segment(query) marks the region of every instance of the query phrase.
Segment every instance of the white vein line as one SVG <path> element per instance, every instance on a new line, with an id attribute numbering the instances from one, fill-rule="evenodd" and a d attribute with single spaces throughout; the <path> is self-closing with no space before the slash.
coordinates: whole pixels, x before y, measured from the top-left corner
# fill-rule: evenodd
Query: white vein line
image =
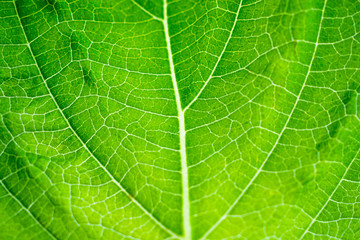
<path id="1" fill-rule="evenodd" d="M 104 171 L 119 188 L 122 192 L 124 192 L 127 197 L 134 203 L 151 219 L 160 227 L 165 231 L 171 235 L 176 238 L 178 238 L 178 236 L 165 226 L 158 220 L 139 203 L 135 198 L 131 196 L 113 176 L 98 159 L 94 155 L 76 132 L 62 111 L 60 107 L 54 97 L 43 75 L 42 74 L 36 59 L 31 48 L 26 34 L 22 24 L 21 25 L 21 20 L 14 0 L 13 2 L 14 4 L 18 19 L 19 19 L 20 25 L 24 33 L 30 53 L 36 64 L 36 66 L 39 72 L 41 77 L 45 84 L 45 86 L 52 100 L 58 109 L 60 113 L 69 127 L 69 128 L 85 149 L 90 155 L 99 165 Z"/>
<path id="2" fill-rule="evenodd" d="M 360 147 L 358 151 L 359 152 L 357 152 L 349 165 L 346 169 L 340 180 L 338 184 L 333 191 L 326 202 L 324 204 L 320 210 L 319 210 L 318 214 L 314 217 L 312 221 L 305 230 L 303 234 L 301 235 L 300 240 L 303 239 L 306 234 L 311 227 L 314 223 L 325 208 L 343 181 L 348 171 L 351 167 L 358 155 L 360 151 Z"/>
<path id="3" fill-rule="evenodd" d="M 195 102 L 202 93 L 211 79 L 213 75 L 216 70 L 218 65 L 222 58 L 223 54 L 224 54 L 229 43 L 235 28 L 240 11 L 242 4 L 243 0 L 241 0 L 236 14 L 234 22 L 232 27 L 228 38 L 220 55 L 213 69 L 208 78 L 205 82 L 203 86 L 198 93 L 190 103 L 184 108 L 184 112 Z"/>
<path id="4" fill-rule="evenodd" d="M 183 217 L 184 239 L 188 240 L 192 239 L 191 235 L 190 212 L 189 188 L 188 179 L 188 172 L 186 150 L 186 140 L 185 122 L 184 111 L 182 111 L 180 95 L 176 78 L 172 52 L 171 47 L 169 31 L 168 23 L 167 8 L 167 0 L 164 0 L 164 21 L 163 21 L 166 40 L 168 53 L 169 63 L 171 72 L 171 76 L 176 102 L 178 114 L 179 127 L 180 149 L 181 164 L 182 182 L 182 211 Z"/>
<path id="5" fill-rule="evenodd" d="M 14 195 L 13 195 L 3 182 L 0 179 L 0 183 L 11 198 L 15 200 L 29 215 L 47 234 L 53 239 L 57 239 L 49 230 L 45 228 L 39 220 L 33 215 L 29 209 L 25 207 L 19 199 Z"/>
<path id="6" fill-rule="evenodd" d="M 283 134 L 287 128 L 287 126 L 290 121 L 291 117 L 295 110 L 297 105 L 298 104 L 303 91 L 306 85 L 307 80 L 310 74 L 312 65 L 315 58 L 316 53 L 320 36 L 320 33 L 324 14 L 326 6 L 327 0 L 325 0 L 324 5 L 322 11 L 321 19 L 319 25 L 318 33 L 311 61 L 310 62 L 305 79 L 294 105 L 284 126 L 277 139 L 274 145 L 261 165 L 254 176 L 246 186 L 239 196 L 220 219 L 205 233 L 201 239 L 206 239 L 207 236 L 228 216 L 231 211 L 247 191 L 252 184 L 260 173 L 268 160 L 272 154 Z"/>
<path id="7" fill-rule="evenodd" d="M 154 15 L 154 14 L 147 10 L 142 6 L 138 3 L 137 4 L 136 0 L 131 0 L 133 3 L 147 14 L 149 15 L 156 20 L 161 21 L 162 21 L 164 20 L 160 18 Z"/>
<path id="8" fill-rule="evenodd" d="M 96 64 L 108 66 L 108 67 L 117 69 L 131 73 L 143 75 L 152 76 L 160 77 L 163 76 L 169 76 L 169 74 L 159 73 L 151 73 L 135 71 L 130 69 L 120 67 L 113 65 L 112 65 L 108 63 L 101 62 L 90 59 L 83 59 L 81 60 L 74 60 L 71 62 L 83 62 L 87 61 L 92 62 Z M 57 73 L 52 76 L 54 76 L 59 73 Z"/>

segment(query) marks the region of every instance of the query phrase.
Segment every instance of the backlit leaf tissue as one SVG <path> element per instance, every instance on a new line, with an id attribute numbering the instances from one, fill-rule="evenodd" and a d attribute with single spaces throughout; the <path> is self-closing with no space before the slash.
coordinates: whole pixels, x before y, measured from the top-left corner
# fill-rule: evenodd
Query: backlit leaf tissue
<path id="1" fill-rule="evenodd" d="M 129 239 L 150 240 L 165 239 L 201 240 L 214 239 L 353 240 L 360 239 L 360 0 L 0 0 L 0 240 L 44 240 Z"/>

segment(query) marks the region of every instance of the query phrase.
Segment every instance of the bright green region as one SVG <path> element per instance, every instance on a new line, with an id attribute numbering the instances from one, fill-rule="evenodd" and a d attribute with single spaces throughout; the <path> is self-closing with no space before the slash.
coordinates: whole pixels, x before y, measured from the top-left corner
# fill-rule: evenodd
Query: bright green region
<path id="1" fill-rule="evenodd" d="M 189 240 L 222 239 L 297 239 L 301 240 L 360 239 L 360 4 L 358 0 L 149 0 L 4 0 L 0 5 L 0 239 L 180 239 Z"/>

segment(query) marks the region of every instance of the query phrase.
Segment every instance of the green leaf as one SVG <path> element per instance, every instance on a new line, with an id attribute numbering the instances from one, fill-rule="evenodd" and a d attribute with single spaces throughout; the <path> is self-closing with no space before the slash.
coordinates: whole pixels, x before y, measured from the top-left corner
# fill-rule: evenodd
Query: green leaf
<path id="1" fill-rule="evenodd" d="M 143 0 L 2 0 L 0 7 L 0 239 L 194 239 L 360 239 L 360 33 L 360 0 Z"/>

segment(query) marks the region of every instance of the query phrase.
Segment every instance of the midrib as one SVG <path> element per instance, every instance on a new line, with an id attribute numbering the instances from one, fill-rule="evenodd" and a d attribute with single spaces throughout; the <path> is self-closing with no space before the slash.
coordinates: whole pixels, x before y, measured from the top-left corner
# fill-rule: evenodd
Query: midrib
<path id="1" fill-rule="evenodd" d="M 168 26 L 167 7 L 167 0 L 164 0 L 164 17 L 163 21 L 166 41 L 167 45 L 168 55 L 172 81 L 174 90 L 176 103 L 177 107 L 179 126 L 180 148 L 181 165 L 182 181 L 182 209 L 183 215 L 184 237 L 185 240 L 190 240 L 191 238 L 190 210 L 189 195 L 188 176 L 187 159 L 186 155 L 185 124 L 184 112 L 181 105 L 180 95 L 176 79 L 172 53 L 171 48 L 169 30 Z"/>

